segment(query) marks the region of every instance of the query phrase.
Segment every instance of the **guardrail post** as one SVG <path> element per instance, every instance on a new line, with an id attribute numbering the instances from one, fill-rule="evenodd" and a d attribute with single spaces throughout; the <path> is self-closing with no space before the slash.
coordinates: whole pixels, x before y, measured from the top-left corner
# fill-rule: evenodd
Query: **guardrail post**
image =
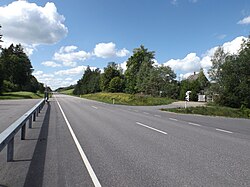
<path id="1" fill-rule="evenodd" d="M 38 118 L 38 113 L 39 113 L 37 108 L 36 111 L 36 115 Z"/>
<path id="2" fill-rule="evenodd" d="M 36 111 L 34 111 L 33 116 L 33 121 L 36 121 Z"/>
<path id="3" fill-rule="evenodd" d="M 13 161 L 14 153 L 14 136 L 9 142 L 7 148 L 7 162 Z"/>
<path id="4" fill-rule="evenodd" d="M 29 118 L 29 128 L 32 128 L 32 114 Z"/>
<path id="5" fill-rule="evenodd" d="M 26 123 L 25 121 L 21 129 L 21 140 L 25 140 L 26 130 Z"/>

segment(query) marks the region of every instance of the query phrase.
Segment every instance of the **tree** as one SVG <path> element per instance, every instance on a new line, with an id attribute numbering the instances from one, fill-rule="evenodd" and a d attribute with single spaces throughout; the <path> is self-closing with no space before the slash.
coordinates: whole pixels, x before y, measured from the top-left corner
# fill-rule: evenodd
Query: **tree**
<path id="1" fill-rule="evenodd" d="M 89 66 L 88 66 L 84 73 L 82 77 L 77 83 L 77 84 L 74 89 L 73 94 L 78 95 L 91 93 L 95 93 L 100 91 L 100 70 L 98 68 L 92 71 Z"/>
<path id="2" fill-rule="evenodd" d="M 175 92 L 179 89 L 178 88 L 177 81 L 175 81 L 176 75 L 169 66 L 158 66 L 152 68 L 148 77 L 147 91 L 146 92 L 151 95 L 155 96 L 159 96 L 170 97 L 175 98 L 176 96 Z"/>
<path id="3" fill-rule="evenodd" d="M 136 78 L 136 83 L 135 90 L 137 90 L 137 91 L 145 94 L 149 94 L 149 82 L 150 78 L 149 76 L 153 68 L 152 64 L 146 61 L 143 61 L 140 68 Z"/>
<path id="4" fill-rule="evenodd" d="M 4 79 L 3 80 L 4 76 L 3 74 L 4 74 L 2 66 L 2 64 L 0 61 L 0 95 L 2 93 L 3 89 L 3 81 Z"/>
<path id="5" fill-rule="evenodd" d="M 109 91 L 113 93 L 122 92 L 124 91 L 124 80 L 122 78 L 118 77 L 114 77 L 109 83 Z"/>
<path id="6" fill-rule="evenodd" d="M 215 52 L 211 60 L 212 64 L 212 65 L 208 72 L 210 78 L 212 83 L 211 88 L 212 92 L 217 93 L 219 93 L 221 88 L 221 82 L 222 70 L 222 66 L 225 62 L 229 54 L 224 52 L 224 51 L 222 47 L 218 47 L 218 48 Z"/>
<path id="7" fill-rule="evenodd" d="M 108 62 L 108 66 L 104 68 L 104 72 L 101 76 L 100 82 L 101 90 L 103 91 L 107 91 L 107 92 L 111 91 L 110 88 L 110 83 L 113 78 L 117 77 L 122 78 L 122 74 L 118 67 L 118 65 L 114 62 L 110 62 L 109 64 Z M 112 91 L 113 93 L 113 88 Z"/>
<path id="8" fill-rule="evenodd" d="M 154 63 L 153 58 L 154 60 L 154 54 L 153 50 L 152 52 L 148 51 L 148 49 L 144 48 L 145 47 L 141 45 L 140 48 L 138 48 L 134 49 L 133 54 L 128 60 L 127 63 L 127 70 L 125 71 L 126 87 L 126 92 L 130 93 L 134 93 L 138 92 L 138 87 L 140 88 L 141 85 L 138 85 L 137 82 L 145 78 L 141 77 L 142 74 L 140 72 L 140 77 L 138 77 L 138 74 L 143 63 L 144 65 L 144 67 L 152 67 L 153 63 Z"/>
<path id="9" fill-rule="evenodd" d="M 243 42 L 241 49 L 238 55 L 232 55 L 227 58 L 225 63 L 222 66 L 222 74 L 221 81 L 223 88 L 219 98 L 220 98 L 219 103 L 223 105 L 233 107 L 238 107 L 236 108 L 243 106 L 250 108 L 250 53 L 250 38 L 247 39 L 247 40 Z"/>
<path id="10" fill-rule="evenodd" d="M 0 95 L 2 93 L 3 89 L 3 84 L 4 76 L 3 65 L 1 59 L 1 54 L 0 57 Z M 1 41 L 2 37 L 2 34 L 0 34 L 0 42 L 2 42 L 2 39 Z M 1 43 L 0 45 L 0 51 L 2 48 Z M 1 26 L 0 24 L 0 28 L 1 30 Z"/>
<path id="11" fill-rule="evenodd" d="M 4 42 L 2 40 L 2 34 L 0 32 L 0 42 Z M 0 24 L 0 31 L 2 27 Z M 2 47 L 0 43 L 0 45 L 0 50 Z"/>
<path id="12" fill-rule="evenodd" d="M 40 87 L 39 83 L 36 78 L 32 75 L 31 75 L 29 80 L 23 88 L 25 89 L 23 90 L 29 91 L 35 93 L 40 89 Z"/>
<path id="13" fill-rule="evenodd" d="M 32 77 L 31 76 L 32 70 L 32 66 L 30 61 L 27 55 L 23 52 L 23 48 L 20 44 L 15 46 L 13 44 L 8 48 L 6 49 L 2 49 L 1 58 L 0 60 L 3 67 L 4 76 L 4 80 L 5 80 L 11 84 L 15 85 L 17 86 L 13 86 L 18 88 L 18 90 L 24 90 L 26 85 Z"/>
<path id="14" fill-rule="evenodd" d="M 221 105 L 239 108 L 239 107 L 244 106 L 250 108 L 250 49 L 250 38 L 249 38 L 243 42 L 242 46 L 238 54 L 234 55 L 225 54 L 222 49 L 216 53 L 212 59 L 216 59 L 212 61 L 213 65 L 211 69 L 209 74 L 211 79 L 215 80 L 212 90 L 219 95 L 215 101 Z"/>

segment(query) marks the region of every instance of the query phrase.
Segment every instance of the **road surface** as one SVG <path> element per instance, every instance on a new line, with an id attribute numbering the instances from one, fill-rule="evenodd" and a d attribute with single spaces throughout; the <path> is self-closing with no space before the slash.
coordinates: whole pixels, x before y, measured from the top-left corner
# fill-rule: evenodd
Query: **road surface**
<path id="1" fill-rule="evenodd" d="M 4 130 L 11 124 L 19 118 L 26 112 L 28 111 L 40 101 L 42 99 L 23 99 L 19 100 L 0 100 L 0 133 Z"/>
<path id="2" fill-rule="evenodd" d="M 159 111 L 152 107 L 138 107 L 111 105 L 64 95 L 55 95 L 43 110 L 33 128 L 27 132 L 28 139 L 23 142 L 16 140 L 15 162 L 5 163 L 5 152 L 0 153 L 0 186 L 104 186 L 250 186 L 250 120 L 215 117 L 207 117 L 195 115 L 181 115 Z"/>

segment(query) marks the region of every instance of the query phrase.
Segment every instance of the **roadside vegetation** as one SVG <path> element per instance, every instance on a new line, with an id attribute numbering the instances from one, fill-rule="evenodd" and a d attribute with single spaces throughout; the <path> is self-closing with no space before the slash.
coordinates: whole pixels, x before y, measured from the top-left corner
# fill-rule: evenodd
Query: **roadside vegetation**
<path id="1" fill-rule="evenodd" d="M 175 100 L 184 100 L 187 91 L 191 91 L 190 97 L 190 101 L 198 101 L 198 94 L 209 96 L 215 103 L 206 107 L 201 107 L 182 109 L 167 109 L 165 110 L 184 113 L 221 116 L 236 117 L 245 117 L 249 118 L 250 102 L 250 63 L 250 38 L 242 42 L 242 46 L 238 53 L 233 55 L 226 53 L 222 47 L 218 48 L 211 59 L 212 65 L 208 72 L 210 82 L 201 68 L 199 72 L 194 72 L 194 74 L 185 80 L 177 81 L 175 72 L 168 66 L 155 65 L 155 52 L 149 50 L 143 46 L 134 49 L 132 56 L 128 58 L 125 71 L 119 66 L 115 62 L 111 62 L 105 67 L 103 72 L 99 69 L 92 69 L 88 66 L 81 79 L 74 85 L 67 88 L 61 88 L 62 93 L 71 95 L 73 90 L 73 95 L 79 96 L 108 103 L 112 103 L 114 98 L 115 104 L 138 105 L 162 105 L 167 104 Z"/>
<path id="2" fill-rule="evenodd" d="M 29 92 L 21 91 L 19 92 L 14 92 L 2 93 L 0 96 L 0 98 L 1 100 L 6 99 L 42 99 L 44 96 L 45 95 L 41 93 L 37 93 Z"/>
<path id="3" fill-rule="evenodd" d="M 73 92 L 74 89 L 68 89 L 70 90 L 66 90 L 60 91 L 60 93 L 70 95 L 74 95 Z"/>
<path id="4" fill-rule="evenodd" d="M 45 89 L 44 85 L 37 80 L 32 74 L 34 70 L 32 66 L 31 62 L 29 58 L 26 54 L 21 44 L 16 45 L 12 44 L 6 48 L 2 48 L 1 44 L 2 40 L 2 36 L 0 33 L 0 94 L 1 98 L 6 98 L 10 97 L 23 98 L 28 97 L 26 98 L 31 98 L 35 97 L 36 93 L 44 93 Z M 13 92 L 19 92 L 21 91 L 31 92 L 35 94 L 22 94 L 19 93 L 15 95 Z M 51 90 L 50 88 L 47 89 Z M 1 30 L 1 24 L 0 27 Z"/>
<path id="5" fill-rule="evenodd" d="M 115 104 L 127 105 L 138 106 L 145 106 L 162 105 L 166 105 L 171 103 L 175 100 L 171 99 L 165 98 L 162 97 L 160 98 L 158 97 L 146 96 L 135 94 L 137 95 L 122 93 L 94 93 L 96 94 L 91 94 L 81 95 L 82 98 L 84 98 L 98 101 L 108 103 L 113 103 L 114 100 Z"/>
<path id="6" fill-rule="evenodd" d="M 236 118 L 250 118 L 250 109 L 244 107 L 238 108 L 225 107 L 216 105 L 209 105 L 207 106 L 194 107 L 184 108 L 165 109 L 161 109 L 164 111 L 168 111 L 171 112 L 189 114 L 196 114 L 214 116 L 220 116 Z"/>

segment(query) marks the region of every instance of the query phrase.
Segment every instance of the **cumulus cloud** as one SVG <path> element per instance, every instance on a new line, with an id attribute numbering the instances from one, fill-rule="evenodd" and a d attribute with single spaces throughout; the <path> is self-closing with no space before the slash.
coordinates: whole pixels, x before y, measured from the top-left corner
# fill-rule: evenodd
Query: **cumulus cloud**
<path id="1" fill-rule="evenodd" d="M 182 59 L 172 59 L 164 63 L 165 66 L 170 66 L 175 72 L 179 73 L 181 78 L 186 78 L 194 72 L 199 72 L 200 68 L 203 68 L 205 75 L 207 75 L 207 71 L 212 65 L 211 59 L 218 48 L 218 46 L 217 46 L 208 50 L 200 57 L 195 53 L 190 53 L 185 57 Z M 240 36 L 229 42 L 224 43 L 222 46 L 225 52 L 231 54 L 236 54 L 238 53 L 242 43 L 244 39 L 248 39 L 246 37 Z"/>
<path id="2" fill-rule="evenodd" d="M 69 76 L 80 75 L 84 73 L 84 72 L 87 68 L 87 66 L 77 66 L 77 67 L 69 69 L 63 70 L 62 70 L 55 72 L 55 75 L 59 75 L 62 76 L 66 75 Z M 95 67 L 90 67 L 91 70 L 98 69 Z"/>
<path id="3" fill-rule="evenodd" d="M 55 53 L 53 58 L 54 60 L 62 62 L 64 66 L 69 66 L 73 67 L 77 65 L 77 62 L 75 61 L 84 61 L 92 56 L 91 55 L 91 54 L 81 50 L 82 51 L 75 51 L 79 48 L 76 46 L 65 46 L 60 48 L 59 52 L 57 52 Z"/>
<path id="4" fill-rule="evenodd" d="M 65 87 L 71 85 L 76 84 L 78 79 L 68 78 L 70 77 L 60 77 L 56 76 L 52 73 L 53 74 L 47 74 L 42 71 L 37 71 L 32 74 L 37 78 L 37 79 L 40 83 L 41 82 L 50 87 L 53 89 L 55 89 L 61 87 Z"/>
<path id="5" fill-rule="evenodd" d="M 241 20 L 237 22 L 239 23 L 237 24 L 246 25 L 250 24 L 250 16 L 246 17 Z"/>
<path id="6" fill-rule="evenodd" d="M 186 72 L 195 71 L 199 70 L 201 68 L 200 63 L 200 58 L 195 54 L 197 53 L 189 53 L 185 58 L 181 59 L 172 59 L 163 64 L 166 66 L 170 66 L 173 70 L 178 71 Z"/>
<path id="7" fill-rule="evenodd" d="M 87 66 L 79 66 L 77 67 L 65 70 L 62 70 L 51 73 L 46 73 L 42 71 L 35 71 L 33 74 L 37 79 L 40 82 L 45 84 L 53 89 L 55 89 L 61 87 L 65 87 L 71 85 L 76 84 L 79 79 L 79 75 L 80 77 L 84 72 L 86 70 Z M 92 70 L 96 69 L 96 67 L 91 67 Z"/>
<path id="8" fill-rule="evenodd" d="M 61 67 L 61 64 L 55 63 L 57 62 L 49 61 L 44 61 L 46 62 L 42 62 L 42 65 L 50 67 Z"/>
<path id="9" fill-rule="evenodd" d="M 95 52 L 93 52 L 95 56 L 102 58 L 119 57 L 124 57 L 128 55 L 129 53 L 129 51 L 128 50 L 124 48 L 120 50 L 117 50 L 116 48 L 116 44 L 115 44 L 112 42 L 108 43 L 100 43 L 95 46 L 94 51 Z"/>
<path id="10" fill-rule="evenodd" d="M 14 1 L 8 5 L 0 7 L 0 21 L 2 28 L 3 39 L 6 44 L 12 43 L 16 44 L 20 43 L 27 47 L 30 55 L 37 45 L 44 44 L 55 44 L 67 35 L 68 31 L 67 27 L 64 24 L 65 18 L 57 12 L 57 9 L 54 3 L 50 2 L 46 3 L 44 7 L 38 5 L 34 3 L 30 3 L 26 1 Z"/>
<path id="11" fill-rule="evenodd" d="M 242 41 L 247 39 L 248 38 L 241 36 L 236 38 L 230 42 L 227 42 L 222 45 L 223 48 L 225 52 L 227 52 L 231 54 L 236 54 L 238 53 L 242 43 L 244 42 Z"/>
<path id="12" fill-rule="evenodd" d="M 123 61 L 125 62 L 118 64 L 119 68 L 122 68 L 123 71 L 126 71 L 127 67 L 126 64 L 127 66 L 127 61 Z"/>

